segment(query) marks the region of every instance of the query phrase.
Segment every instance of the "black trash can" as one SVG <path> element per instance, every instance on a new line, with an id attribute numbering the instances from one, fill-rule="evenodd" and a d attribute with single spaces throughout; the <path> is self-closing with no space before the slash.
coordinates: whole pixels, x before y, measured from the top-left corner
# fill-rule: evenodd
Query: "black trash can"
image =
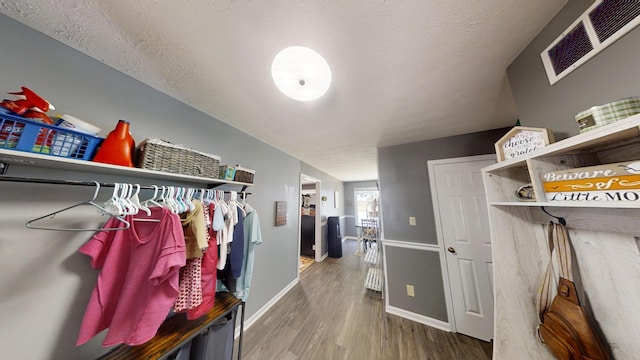
<path id="1" fill-rule="evenodd" d="M 328 217 L 327 221 L 328 231 L 328 256 L 334 258 L 338 258 L 342 257 L 342 239 L 340 231 L 340 226 L 339 217 L 336 216 L 332 217 Z"/>

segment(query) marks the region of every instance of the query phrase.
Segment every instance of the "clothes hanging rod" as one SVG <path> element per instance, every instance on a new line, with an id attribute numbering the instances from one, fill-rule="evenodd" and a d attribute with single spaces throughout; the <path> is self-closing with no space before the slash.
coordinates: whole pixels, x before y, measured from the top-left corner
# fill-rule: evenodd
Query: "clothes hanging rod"
<path id="1" fill-rule="evenodd" d="M 65 185 L 69 185 L 88 186 L 95 187 L 97 182 L 87 181 L 65 180 L 43 179 L 32 178 L 18 177 L 10 177 L 0 176 L 0 181 L 16 182 L 33 183 L 42 184 Z M 105 183 L 99 182 L 100 187 L 115 187 L 116 183 Z M 148 185 L 140 185 L 140 189 L 151 190 L 155 190 L 154 186 Z M 247 195 L 251 195 L 251 193 L 244 192 L 247 186 L 243 186 L 242 191 L 235 192 L 239 194 L 243 193 Z M 185 186 L 177 186 L 175 187 L 190 188 L 199 188 L 201 187 Z M 223 191 L 228 194 L 232 191 Z"/>

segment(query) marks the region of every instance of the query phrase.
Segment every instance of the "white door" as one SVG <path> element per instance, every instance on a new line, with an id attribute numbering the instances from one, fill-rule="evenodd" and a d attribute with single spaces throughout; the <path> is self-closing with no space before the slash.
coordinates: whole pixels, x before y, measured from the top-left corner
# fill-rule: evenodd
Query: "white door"
<path id="1" fill-rule="evenodd" d="M 429 161 L 429 169 L 436 223 L 441 251 L 441 261 L 444 256 L 443 277 L 448 281 L 450 296 L 448 303 L 450 322 L 454 331 L 487 341 L 493 338 L 493 286 L 491 242 L 487 207 L 481 169 L 495 163 L 495 156 L 478 156 L 464 158 Z"/>

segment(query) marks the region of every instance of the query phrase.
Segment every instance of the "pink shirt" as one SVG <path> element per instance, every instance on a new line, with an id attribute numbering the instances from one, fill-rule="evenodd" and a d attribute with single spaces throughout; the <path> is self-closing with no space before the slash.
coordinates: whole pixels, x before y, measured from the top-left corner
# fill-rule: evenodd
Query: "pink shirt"
<path id="1" fill-rule="evenodd" d="M 94 269 L 102 269 L 86 309 L 76 345 L 81 345 L 103 330 L 109 328 L 102 346 L 110 346 L 122 343 L 129 345 L 139 345 L 153 338 L 168 314 L 178 294 L 178 271 L 186 262 L 185 243 L 179 216 L 164 208 L 154 207 L 150 218 L 159 219 L 160 222 L 133 221 L 133 218 L 148 218 L 143 212 L 133 216 L 125 216 L 131 225 L 129 229 L 97 233 L 85 244 L 80 248 L 80 252 L 91 257 L 91 264 Z M 116 227 L 122 223 L 112 218 L 106 223 L 104 227 Z"/>

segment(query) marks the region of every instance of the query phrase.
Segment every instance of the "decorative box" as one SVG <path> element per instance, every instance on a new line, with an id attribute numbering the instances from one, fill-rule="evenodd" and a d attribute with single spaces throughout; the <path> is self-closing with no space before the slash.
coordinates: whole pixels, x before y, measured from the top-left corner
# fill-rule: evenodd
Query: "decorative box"
<path id="1" fill-rule="evenodd" d="M 255 170 L 240 167 L 238 164 L 235 168 L 235 181 L 247 183 L 251 183 L 252 184 L 254 180 Z"/>
<path id="2" fill-rule="evenodd" d="M 592 130 L 614 122 L 634 115 L 640 113 L 640 97 L 631 97 L 601 105 L 592 107 L 575 115 L 576 122 L 577 121 L 580 133 Z"/>
<path id="3" fill-rule="evenodd" d="M 224 180 L 228 180 L 233 181 L 234 179 L 236 170 L 234 166 L 224 165 L 220 167 L 220 174 L 219 178 Z"/>

